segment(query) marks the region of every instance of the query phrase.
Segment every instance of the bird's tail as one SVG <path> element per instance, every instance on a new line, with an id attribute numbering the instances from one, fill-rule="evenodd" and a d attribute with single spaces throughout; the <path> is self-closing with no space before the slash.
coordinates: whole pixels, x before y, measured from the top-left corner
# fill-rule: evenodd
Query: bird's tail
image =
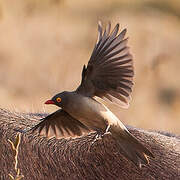
<path id="1" fill-rule="evenodd" d="M 141 169 L 142 164 L 148 164 L 149 162 L 148 157 L 150 157 L 154 158 L 153 154 L 143 145 L 126 129 L 124 125 L 119 122 L 119 124 L 115 125 L 111 125 L 109 130 L 114 138 L 116 139 L 118 144 L 122 150 L 123 155 L 128 159 L 132 161 L 135 165 L 140 167 Z"/>

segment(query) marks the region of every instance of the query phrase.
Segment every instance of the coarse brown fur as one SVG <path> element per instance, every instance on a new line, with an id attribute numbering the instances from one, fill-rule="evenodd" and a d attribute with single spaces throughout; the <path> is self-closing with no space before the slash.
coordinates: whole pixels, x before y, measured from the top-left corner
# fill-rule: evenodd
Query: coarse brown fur
<path id="1" fill-rule="evenodd" d="M 124 158 L 115 140 L 110 135 L 106 135 L 103 139 L 96 142 L 91 147 L 91 144 L 96 134 L 92 133 L 87 136 L 74 139 L 67 139 L 69 140 L 61 139 L 57 140 L 53 138 L 49 140 L 43 137 L 39 137 L 35 134 L 23 134 L 19 150 L 18 162 L 18 166 L 25 177 L 26 180 L 40 180 L 59 179 L 57 180 L 66 179 L 79 179 L 77 180 L 86 179 L 116 179 L 127 180 L 136 179 L 140 180 L 149 179 L 147 180 L 156 179 L 171 179 L 175 180 L 180 178 L 180 137 L 171 134 L 152 131 L 147 131 L 134 128 L 128 127 L 129 131 L 135 136 L 148 148 L 153 152 L 155 159 L 150 159 L 150 164 L 139 169 L 131 162 Z M 0 153 L 1 157 L 0 164 L 0 179 L 4 180 L 9 178 L 8 175 L 9 173 L 13 174 L 13 166 L 14 156 L 10 144 L 8 143 L 8 139 L 14 139 L 16 132 L 12 129 L 21 127 L 24 128 L 29 127 L 36 123 L 40 117 L 45 116 L 40 114 L 32 114 L 12 113 L 4 109 L 0 109 L 0 135 L 1 139 L 0 143 Z"/>

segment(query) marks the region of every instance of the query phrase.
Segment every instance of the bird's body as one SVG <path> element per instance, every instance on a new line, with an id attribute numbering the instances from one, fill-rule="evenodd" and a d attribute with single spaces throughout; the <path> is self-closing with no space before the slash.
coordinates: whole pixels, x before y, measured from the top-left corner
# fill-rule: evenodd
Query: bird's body
<path id="1" fill-rule="evenodd" d="M 91 129 L 95 130 L 104 131 L 104 133 L 108 125 L 117 125 L 120 121 L 105 105 L 90 97 L 84 96 L 76 92 L 69 92 L 65 91 L 67 92 L 63 92 L 66 97 L 67 95 L 68 100 L 65 106 L 62 107 L 62 109 L 72 116 L 72 117 L 77 119 L 83 123 L 83 124 Z"/>
<path id="2" fill-rule="evenodd" d="M 105 130 L 108 123 L 104 113 L 105 112 L 108 110 L 106 107 L 94 99 L 90 97 L 84 96 L 78 93 L 74 92 L 66 92 L 69 99 L 69 100 L 65 107 L 63 107 L 63 111 L 64 110 L 74 118 L 78 119 L 80 121 L 86 126 L 95 130 L 100 129 Z"/>
<path id="3" fill-rule="evenodd" d="M 112 32 L 110 32 L 111 24 L 109 23 L 107 28 L 103 31 L 101 24 L 98 27 L 99 34 L 98 35 L 98 40 L 88 63 L 87 67 L 84 65 L 82 73 L 82 80 L 80 86 L 75 91 L 71 92 L 65 91 L 56 95 L 51 100 L 47 100 L 46 104 L 53 104 L 59 106 L 61 109 L 49 115 L 41 120 L 40 123 L 32 128 L 33 132 L 38 130 L 39 134 L 49 137 L 64 138 L 81 136 L 92 131 L 103 132 L 109 131 L 116 140 L 124 155 L 135 164 L 141 166 L 141 162 L 147 164 L 148 160 L 147 156 L 153 157 L 152 153 L 133 136 L 130 133 L 118 118 L 102 103 L 95 99 L 96 96 L 100 98 L 126 108 L 129 106 L 130 96 L 132 89 L 134 72 L 133 67 L 132 55 L 129 53 L 129 49 L 127 46 L 127 37 L 125 40 L 126 28 L 118 35 L 119 24 L 116 25 Z"/>

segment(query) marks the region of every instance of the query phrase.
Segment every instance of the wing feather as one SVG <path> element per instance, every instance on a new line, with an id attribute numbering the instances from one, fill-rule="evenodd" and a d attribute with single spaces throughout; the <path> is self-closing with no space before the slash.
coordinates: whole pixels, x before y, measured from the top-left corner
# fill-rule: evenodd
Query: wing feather
<path id="1" fill-rule="evenodd" d="M 97 96 L 99 97 L 120 105 L 121 106 L 126 108 L 129 106 L 130 96 L 132 91 L 134 71 L 133 65 L 132 56 L 129 51 L 129 47 L 127 45 L 129 39 L 124 37 L 127 31 L 126 29 L 122 30 L 118 35 L 119 27 L 118 23 L 110 33 L 111 24 L 109 23 L 107 27 L 104 31 L 100 22 L 98 25 L 98 40 L 95 46 L 92 54 L 88 63 L 87 69 L 85 65 L 82 72 L 82 80 L 80 85 L 76 91 L 86 96 L 92 97 Z"/>
<path id="2" fill-rule="evenodd" d="M 37 131 L 39 135 L 44 135 L 49 138 L 51 138 L 55 136 L 57 138 L 62 138 L 77 137 L 86 134 L 88 134 L 90 131 L 92 131 L 79 121 L 71 116 L 67 113 L 61 109 L 51 114 L 44 118 L 36 125 L 31 129 L 29 129 L 33 132 Z"/>

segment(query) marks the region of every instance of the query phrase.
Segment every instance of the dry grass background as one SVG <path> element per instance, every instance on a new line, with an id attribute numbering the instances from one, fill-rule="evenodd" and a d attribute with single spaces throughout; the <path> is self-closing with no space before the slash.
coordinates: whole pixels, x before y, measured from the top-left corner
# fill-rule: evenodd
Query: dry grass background
<path id="1" fill-rule="evenodd" d="M 122 121 L 130 125 L 147 129 L 154 129 L 180 133 L 180 45 L 180 0 L 158 0 L 137 1 L 125 0 L 121 1 L 117 0 L 79 0 L 75 1 L 69 0 L 21 0 L 17 1 L 7 0 L 6 1 L 0 0 L 0 91 L 1 107 L 13 110 L 27 112 L 53 112 L 57 107 L 47 106 L 42 105 L 45 101 L 56 93 L 65 90 L 72 90 L 77 87 L 80 81 L 82 65 L 87 63 L 93 48 L 97 35 L 97 21 L 102 20 L 105 24 L 110 20 L 114 26 L 118 21 L 122 28 L 128 27 L 129 45 L 134 56 L 135 68 L 135 84 L 130 108 L 127 110 L 112 107 L 113 111 L 117 114 Z"/>

